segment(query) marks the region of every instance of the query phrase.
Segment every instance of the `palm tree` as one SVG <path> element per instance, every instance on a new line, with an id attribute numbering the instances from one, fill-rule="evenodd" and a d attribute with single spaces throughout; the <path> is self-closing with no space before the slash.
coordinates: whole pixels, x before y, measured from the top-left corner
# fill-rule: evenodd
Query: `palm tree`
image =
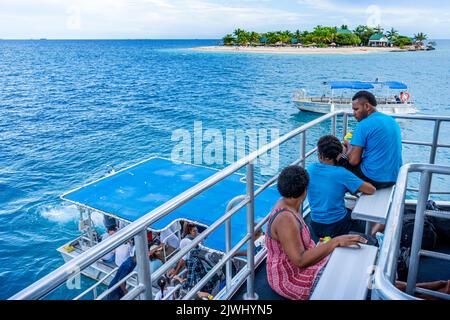
<path id="1" fill-rule="evenodd" d="M 280 33 L 281 39 L 282 42 L 285 43 L 291 42 L 291 39 L 294 38 L 294 34 L 293 34 L 288 30 L 285 31 Z"/>
<path id="2" fill-rule="evenodd" d="M 375 32 L 373 29 L 365 25 L 360 25 L 356 27 L 356 28 L 353 32 L 359 37 L 363 45 L 367 45 L 369 40 L 370 36 L 374 34 Z"/>
<path id="3" fill-rule="evenodd" d="M 235 30 L 233 34 L 235 35 L 237 39 L 236 40 L 237 44 L 242 45 L 248 45 L 250 42 L 250 37 L 251 33 L 239 28 Z"/>
<path id="4" fill-rule="evenodd" d="M 427 35 L 421 32 L 420 33 L 414 34 L 414 39 L 418 44 L 423 45 L 423 41 L 427 39 Z"/>
<path id="5" fill-rule="evenodd" d="M 224 45 L 233 45 L 236 39 L 234 38 L 232 34 L 227 34 L 227 35 L 223 37 L 223 41 Z"/>
<path id="6" fill-rule="evenodd" d="M 399 35 L 398 30 L 396 30 L 393 28 L 390 29 L 392 30 L 387 31 L 386 36 L 387 34 L 387 38 L 391 41 L 397 37 Z"/>
<path id="7" fill-rule="evenodd" d="M 301 32 L 298 28 L 294 34 L 294 36 L 299 42 L 302 36 L 302 33 Z"/>
<path id="8" fill-rule="evenodd" d="M 348 25 L 343 25 L 345 24 L 341 25 L 340 29 L 343 29 L 348 30 Z"/>
<path id="9" fill-rule="evenodd" d="M 243 33 L 244 32 L 246 32 L 242 29 L 238 28 L 239 29 L 235 29 L 233 33 L 236 37 L 240 37 L 238 36 Z"/>
<path id="10" fill-rule="evenodd" d="M 376 34 L 382 34 L 384 30 L 381 26 L 382 25 L 378 25 L 373 29 Z"/>
<path id="11" fill-rule="evenodd" d="M 249 40 L 252 45 L 254 45 L 259 42 L 260 36 L 261 35 L 253 31 L 249 34 Z"/>

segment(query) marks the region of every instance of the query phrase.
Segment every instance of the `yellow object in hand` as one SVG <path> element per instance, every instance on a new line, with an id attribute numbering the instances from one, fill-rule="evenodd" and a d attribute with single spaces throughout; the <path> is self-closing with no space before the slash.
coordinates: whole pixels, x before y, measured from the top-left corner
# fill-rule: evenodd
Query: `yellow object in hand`
<path id="1" fill-rule="evenodd" d="M 331 240 L 331 237 L 327 236 L 319 239 L 320 241 L 321 242 L 326 243 Z"/>
<path id="2" fill-rule="evenodd" d="M 344 141 L 351 140 L 353 135 L 353 134 L 352 132 L 348 132 L 344 137 Z"/>

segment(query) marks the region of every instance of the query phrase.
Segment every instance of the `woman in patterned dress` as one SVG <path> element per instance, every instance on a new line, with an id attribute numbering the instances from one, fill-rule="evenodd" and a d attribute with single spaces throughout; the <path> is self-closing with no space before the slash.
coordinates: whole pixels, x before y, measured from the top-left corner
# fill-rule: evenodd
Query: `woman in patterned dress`
<path id="1" fill-rule="evenodd" d="M 326 243 L 315 244 L 311 237 L 309 230 L 302 217 L 301 206 L 306 196 L 306 190 L 309 180 L 307 172 L 301 166 L 290 166 L 283 169 L 278 179 L 278 189 L 282 197 L 274 206 L 267 225 L 266 242 L 268 253 L 266 264 L 269 286 L 280 295 L 290 299 L 301 300 L 309 299 L 328 260 L 328 256 L 336 247 L 358 245 L 358 243 L 367 243 L 366 239 L 358 235 L 345 235 L 334 238 Z"/>

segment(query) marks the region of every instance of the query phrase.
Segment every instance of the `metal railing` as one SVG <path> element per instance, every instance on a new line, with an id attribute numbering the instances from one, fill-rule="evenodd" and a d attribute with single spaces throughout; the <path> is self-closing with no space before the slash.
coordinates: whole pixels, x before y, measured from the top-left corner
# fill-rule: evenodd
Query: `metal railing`
<path id="1" fill-rule="evenodd" d="M 382 299 L 417 299 L 413 294 L 418 293 L 425 294 L 440 298 L 450 299 L 450 295 L 437 292 L 416 287 L 416 282 L 420 256 L 430 256 L 434 258 L 449 260 L 450 255 L 422 250 L 421 247 L 425 215 L 427 214 L 426 205 L 430 192 L 431 176 L 434 174 L 441 174 L 450 175 L 450 166 L 441 166 L 433 164 L 406 164 L 401 169 L 397 181 L 395 191 L 386 226 L 385 234 L 375 271 L 374 282 L 377 296 Z M 420 190 L 417 202 L 415 219 L 406 292 L 401 291 L 395 287 L 397 261 L 399 252 L 401 234 L 404 209 L 405 206 L 408 176 L 410 172 L 421 172 L 420 186 Z M 440 217 L 449 219 L 450 215 L 441 215 Z"/>
<path id="2" fill-rule="evenodd" d="M 344 113 L 340 111 L 327 114 L 316 119 L 290 132 L 246 156 L 187 190 L 120 230 L 115 234 L 70 261 L 21 291 L 10 298 L 14 300 L 29 299 L 40 299 L 92 264 L 123 243 L 134 237 L 136 246 L 136 258 L 138 267 L 138 285 L 122 299 L 140 297 L 140 299 L 152 300 L 152 278 L 157 279 L 164 274 L 180 259 L 209 235 L 223 223 L 230 219 L 232 215 L 245 206 L 247 206 L 247 235 L 233 248 L 227 253 L 220 263 L 225 263 L 227 259 L 231 259 L 240 247 L 248 241 L 247 250 L 247 299 L 255 299 L 254 282 L 254 198 L 260 194 L 276 180 L 272 178 L 255 191 L 254 186 L 254 162 L 257 158 L 293 138 L 301 135 L 303 148 L 301 149 L 299 162 L 303 164 L 306 158 L 315 152 L 315 148 L 307 153 L 306 148 L 306 138 L 305 131 L 325 121 L 332 119 L 335 129 L 336 117 Z M 152 275 L 149 269 L 147 250 L 148 246 L 146 232 L 147 227 L 161 219 L 211 187 L 239 170 L 245 166 L 247 170 L 246 180 L 247 186 L 247 193 L 245 199 L 224 215 L 195 238 L 190 245 L 182 249 Z M 219 268 L 218 266 L 208 272 L 209 277 Z M 188 297 L 193 295 L 192 290 L 188 293 Z"/>
<path id="3" fill-rule="evenodd" d="M 123 299 L 140 297 L 140 299 L 152 299 L 152 279 L 157 279 L 163 275 L 186 254 L 215 230 L 223 223 L 227 223 L 233 215 L 247 205 L 247 235 L 231 249 L 229 233 L 226 233 L 227 248 L 226 253 L 219 263 L 193 288 L 189 291 L 185 297 L 187 299 L 193 296 L 198 289 L 207 282 L 210 277 L 233 257 L 236 252 L 247 242 L 247 266 L 240 272 L 241 280 L 234 282 L 229 277 L 231 273 L 228 267 L 226 284 L 229 292 L 236 290 L 236 286 L 247 280 L 247 299 L 257 299 L 254 288 L 255 259 L 254 254 L 254 231 L 260 229 L 267 219 L 263 219 L 254 229 L 254 199 L 277 180 L 278 175 L 274 176 L 256 190 L 254 182 L 254 161 L 262 155 L 295 137 L 300 136 L 300 158 L 293 163 L 305 166 L 305 160 L 317 151 L 317 147 L 307 152 L 306 147 L 306 131 L 327 120 L 332 120 L 331 133 L 336 134 L 337 117 L 343 114 L 343 137 L 346 133 L 348 125 L 348 114 L 343 111 L 336 111 L 320 117 L 288 133 L 276 140 L 255 151 L 168 201 L 117 232 L 117 233 L 98 244 L 13 296 L 9 299 L 40 299 L 86 268 L 123 243 L 134 237 L 136 248 L 136 260 L 138 266 L 137 285 Z M 163 218 L 195 197 L 244 167 L 247 169 L 246 179 L 247 193 L 241 201 L 237 203 L 221 217 L 193 240 L 191 244 L 178 252 L 168 261 L 154 273 L 150 273 L 147 255 L 148 246 L 146 232 L 148 227 Z M 430 157 L 430 162 L 434 164 L 437 147 L 450 147 L 450 145 L 438 144 L 439 130 L 441 121 L 450 121 L 450 117 L 395 115 L 396 118 L 400 118 L 435 121 L 433 142 L 429 143 L 414 141 L 404 141 L 404 143 L 427 145 L 431 146 Z"/>

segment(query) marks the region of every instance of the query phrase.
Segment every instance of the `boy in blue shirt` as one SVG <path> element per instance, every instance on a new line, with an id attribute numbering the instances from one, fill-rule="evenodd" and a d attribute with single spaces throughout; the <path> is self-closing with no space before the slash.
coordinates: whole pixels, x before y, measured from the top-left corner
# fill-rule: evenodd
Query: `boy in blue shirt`
<path id="1" fill-rule="evenodd" d="M 399 125 L 392 117 L 377 111 L 376 107 L 377 103 L 375 96 L 371 93 L 367 91 L 359 91 L 352 99 L 352 107 L 355 118 L 359 122 L 354 132 L 350 144 L 346 140 L 346 150 L 339 162 L 343 166 L 365 181 L 369 182 L 378 189 L 388 187 L 395 184 L 399 170 L 402 165 L 402 150 L 401 131 Z"/>
<path id="2" fill-rule="evenodd" d="M 337 165 L 337 158 L 343 151 L 343 147 L 340 141 L 335 137 L 331 135 L 327 135 L 320 138 L 318 142 L 318 155 L 319 163 L 315 163 L 310 165 L 307 170 L 310 177 L 310 181 L 308 191 L 308 199 L 311 210 L 311 226 L 315 233 L 319 237 L 324 237 L 328 236 L 333 237 L 346 234 L 352 231 L 364 232 L 364 225 L 357 221 L 351 219 L 351 211 L 346 209 L 344 197 L 347 191 L 352 193 L 361 192 L 368 194 L 373 194 L 376 190 L 370 183 L 365 182 L 349 171 L 344 168 Z"/>

